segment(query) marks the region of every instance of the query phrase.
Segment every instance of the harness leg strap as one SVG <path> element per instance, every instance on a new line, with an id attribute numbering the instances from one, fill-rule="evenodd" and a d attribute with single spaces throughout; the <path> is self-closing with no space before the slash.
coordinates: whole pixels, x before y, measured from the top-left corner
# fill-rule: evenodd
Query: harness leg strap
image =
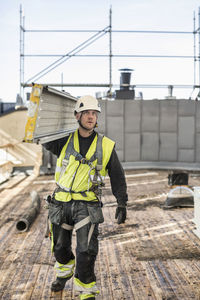
<path id="1" fill-rule="evenodd" d="M 89 245 L 93 232 L 94 232 L 95 224 L 91 224 L 91 225 L 88 236 L 88 245 Z"/>
<path id="2" fill-rule="evenodd" d="M 87 216 L 87 217 L 77 223 L 78 224 L 73 225 L 75 226 L 64 223 L 62 223 L 61 227 L 66 230 L 70 230 L 69 231 L 73 230 L 73 227 L 76 231 L 81 228 L 87 224 L 91 222 L 90 216 Z M 91 225 L 88 235 L 88 246 L 91 239 L 95 226 L 95 224 L 91 224 Z"/>
<path id="3" fill-rule="evenodd" d="M 64 223 L 62 223 L 61 227 L 66 230 L 70 231 L 73 230 L 74 226 Z"/>

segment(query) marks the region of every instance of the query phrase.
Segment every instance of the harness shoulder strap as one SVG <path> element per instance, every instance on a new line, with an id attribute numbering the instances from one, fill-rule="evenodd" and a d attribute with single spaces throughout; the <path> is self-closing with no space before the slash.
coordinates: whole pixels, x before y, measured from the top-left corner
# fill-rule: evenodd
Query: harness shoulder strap
<path id="1" fill-rule="evenodd" d="M 102 169 L 102 155 L 103 157 L 102 150 L 102 141 L 104 136 L 102 134 L 98 134 L 98 138 L 96 151 L 97 157 L 97 166 L 101 166 Z"/>
<path id="2" fill-rule="evenodd" d="M 97 143 L 95 152 L 89 160 L 88 162 L 86 159 L 84 159 L 82 155 L 74 149 L 74 134 L 76 133 L 72 133 L 71 137 L 68 144 L 65 152 L 65 156 L 62 162 L 61 172 L 60 173 L 60 177 L 58 178 L 61 178 L 65 171 L 69 163 L 69 159 L 72 154 L 75 158 L 77 160 L 83 163 L 90 164 L 97 159 L 97 164 L 95 168 L 97 172 L 101 170 L 102 168 L 102 145 L 103 135 L 97 133 Z"/>
<path id="3" fill-rule="evenodd" d="M 102 167 L 102 145 L 103 135 L 98 133 L 97 136 L 98 134 L 97 139 L 97 143 L 96 150 L 92 157 L 90 158 L 89 162 L 92 162 L 97 159 L 97 169 L 99 165 L 100 167 L 100 171 Z"/>
<path id="4" fill-rule="evenodd" d="M 69 142 L 66 150 L 64 159 L 68 161 L 69 161 L 70 154 L 71 155 L 73 155 L 77 153 L 77 151 L 75 151 L 74 146 L 74 133 L 73 131 L 71 138 Z"/>
<path id="5" fill-rule="evenodd" d="M 63 160 L 62 159 L 62 163 L 59 179 L 60 179 L 65 172 L 67 167 L 69 163 L 70 154 L 71 155 L 75 155 L 73 156 L 77 157 L 81 155 L 74 149 L 74 131 L 71 135 L 70 139 L 65 152 L 65 156 Z M 82 159 L 82 156 L 81 157 Z"/>
<path id="6" fill-rule="evenodd" d="M 89 160 L 88 163 L 90 163 L 97 159 L 97 169 L 101 170 L 102 166 L 102 141 L 104 136 L 101 134 L 97 133 L 97 144 L 95 152 Z M 65 159 L 68 163 L 70 155 L 72 155 L 76 157 L 76 160 L 80 160 L 78 161 L 84 160 L 83 156 L 74 149 L 74 133 L 73 133 L 66 150 L 65 156 L 64 161 Z M 87 163 L 86 160 L 85 163 Z"/>

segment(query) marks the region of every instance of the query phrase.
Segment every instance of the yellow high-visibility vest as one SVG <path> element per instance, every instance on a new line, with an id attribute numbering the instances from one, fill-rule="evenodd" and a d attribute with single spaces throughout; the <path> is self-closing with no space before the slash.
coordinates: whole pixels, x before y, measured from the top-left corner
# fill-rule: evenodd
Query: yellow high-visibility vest
<path id="1" fill-rule="evenodd" d="M 59 188 L 58 189 L 55 194 L 55 199 L 63 202 L 67 202 L 73 199 L 74 200 L 97 201 L 98 199 L 95 193 L 91 189 L 93 185 L 92 180 L 93 182 L 94 175 L 97 181 L 102 181 L 105 177 L 107 173 L 106 167 L 109 160 L 115 144 L 112 140 L 108 138 L 97 133 L 86 154 L 85 158 L 82 157 L 80 153 L 78 134 L 78 129 L 70 135 L 67 142 L 64 146 L 58 159 L 57 158 L 57 163 L 55 175 L 55 180 Z M 98 177 L 96 175 L 98 169 Z"/>

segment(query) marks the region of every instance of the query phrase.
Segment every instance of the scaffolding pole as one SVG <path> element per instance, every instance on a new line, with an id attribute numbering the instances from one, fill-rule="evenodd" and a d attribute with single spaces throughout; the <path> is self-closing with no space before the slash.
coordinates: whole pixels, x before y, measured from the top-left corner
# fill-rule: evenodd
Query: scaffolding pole
<path id="1" fill-rule="evenodd" d="M 93 43 L 98 39 L 105 35 L 107 32 L 107 30 L 108 26 L 101 30 L 97 32 L 99 33 L 97 33 L 86 40 L 82 43 L 66 54 L 61 56 L 62 57 L 58 59 L 49 65 L 33 76 L 26 81 L 26 83 L 27 83 L 34 80 L 35 81 L 41 78 L 48 73 L 53 70 L 57 67 L 62 64 L 67 60 L 74 56 L 81 51 Z"/>
<path id="2" fill-rule="evenodd" d="M 194 79 L 193 77 L 194 83 L 194 87 L 196 84 L 196 20 L 195 13 L 194 11 L 193 18 L 193 45 L 194 53 L 193 51 L 194 59 L 194 73 L 193 71 L 194 75 L 193 73 Z"/>
<path id="3" fill-rule="evenodd" d="M 66 86 L 96 86 L 107 87 L 109 88 L 108 95 L 112 95 L 112 89 L 114 86 L 112 82 L 112 61 L 114 57 L 123 57 L 154 58 L 179 58 L 194 59 L 194 84 L 193 88 L 200 88 L 200 7 L 199 10 L 199 22 L 199 26 L 197 30 L 195 28 L 196 25 L 195 14 L 193 19 L 194 23 L 194 28 L 193 32 L 189 31 L 168 31 L 134 30 L 112 30 L 112 7 L 110 7 L 109 14 L 109 25 L 102 30 L 25 30 L 25 18 L 23 14 L 22 5 L 20 5 L 20 75 L 20 88 L 19 93 L 22 99 L 24 99 L 24 88 L 30 86 L 30 81 L 35 81 L 39 79 L 63 63 L 68 59 L 75 56 L 82 57 L 109 57 L 109 82 L 105 84 L 63 84 L 63 76 L 60 85 L 61 87 Z M 186 55 L 182 56 L 178 55 L 143 55 L 139 54 L 131 55 L 113 55 L 112 48 L 112 33 L 134 33 L 138 34 L 142 33 L 153 34 L 194 34 L 194 52 L 193 56 Z M 25 32 L 89 32 L 96 33 L 94 35 L 71 51 L 63 55 L 46 55 L 34 54 L 36 55 L 27 54 L 25 55 L 24 47 L 25 43 Z M 24 69 L 25 61 L 25 56 L 29 57 L 32 56 L 59 56 L 61 57 L 32 77 L 25 81 Z M 97 54 L 89 55 L 77 55 L 80 51 L 84 49 L 107 33 L 109 34 L 109 54 L 105 55 L 95 55 Z M 199 40 L 199 52 L 197 57 L 196 53 L 196 34 L 198 34 Z M 197 74 L 197 60 L 198 62 L 198 77 Z M 151 86 L 149 85 L 144 85 L 144 87 Z M 159 85 L 155 85 L 156 87 L 160 87 Z"/>
<path id="4" fill-rule="evenodd" d="M 112 7 L 110 7 L 109 16 L 109 91 L 108 95 L 111 96 L 112 94 Z"/>
<path id="5" fill-rule="evenodd" d="M 23 13 L 22 5 L 20 5 L 20 72 L 19 76 L 20 78 L 20 82 L 19 91 L 20 99 L 24 104 L 24 86 L 23 88 L 22 83 L 24 83 L 24 61 L 25 57 L 24 53 L 25 41 L 25 17 Z"/>
<path id="6" fill-rule="evenodd" d="M 198 60 L 199 74 L 198 73 L 199 76 L 198 81 L 200 86 L 200 8 L 199 6 L 198 17 L 198 29 L 197 29 L 199 40 L 199 47 Z"/>
<path id="7" fill-rule="evenodd" d="M 109 89 L 110 85 L 109 83 L 67 83 L 61 82 L 63 83 L 57 83 L 49 82 L 47 83 L 40 83 L 40 85 L 44 86 L 48 86 L 53 87 L 51 86 L 58 87 L 108 87 Z M 130 85 L 128 86 L 132 89 L 137 88 L 167 88 L 170 86 L 172 86 L 174 88 L 196 88 L 200 88 L 200 86 L 198 85 L 192 86 L 194 85 L 178 84 L 180 85 L 162 84 L 133 84 L 135 85 Z M 21 86 L 26 87 L 31 87 L 34 85 L 30 83 L 25 83 Z M 112 87 L 116 87 L 116 88 L 120 85 L 118 84 L 112 84 Z M 126 86 L 127 88 L 127 84 L 121 84 L 121 86 Z"/>
<path id="8" fill-rule="evenodd" d="M 20 28 L 19 26 L 20 34 L 20 43 L 19 47 L 20 53 L 20 60 L 19 65 L 20 63 L 19 74 L 20 72 L 19 77 L 20 81 L 19 92 L 20 97 L 22 97 L 22 89 L 23 91 L 22 83 L 24 83 L 23 77 L 24 73 L 24 63 L 23 46 L 24 42 L 23 41 L 24 34 L 23 33 L 23 18 L 22 9 L 22 5 L 20 5 Z"/>

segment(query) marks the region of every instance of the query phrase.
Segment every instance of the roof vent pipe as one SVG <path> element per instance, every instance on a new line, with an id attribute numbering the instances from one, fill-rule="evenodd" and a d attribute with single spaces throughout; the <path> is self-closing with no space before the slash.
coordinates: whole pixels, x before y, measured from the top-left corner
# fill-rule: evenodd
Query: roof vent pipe
<path id="1" fill-rule="evenodd" d="M 169 85 L 168 88 L 168 95 L 169 97 L 173 97 L 173 85 Z"/>
<path id="2" fill-rule="evenodd" d="M 123 69 L 119 69 L 120 72 L 121 70 L 120 81 L 120 90 L 129 90 L 130 88 L 131 76 L 131 72 L 134 70 L 132 69 L 125 68 Z"/>

